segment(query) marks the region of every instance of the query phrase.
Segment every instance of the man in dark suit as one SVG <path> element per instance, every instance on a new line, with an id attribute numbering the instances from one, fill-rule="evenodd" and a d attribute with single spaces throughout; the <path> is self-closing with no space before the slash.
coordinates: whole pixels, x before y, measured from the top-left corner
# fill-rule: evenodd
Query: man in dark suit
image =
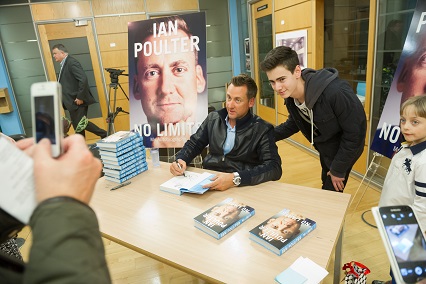
<path id="1" fill-rule="evenodd" d="M 90 91 L 87 77 L 80 63 L 76 59 L 69 55 L 66 47 L 62 44 L 57 44 L 52 47 L 52 51 L 55 61 L 60 63 L 61 69 L 58 78 L 58 82 L 60 82 L 62 86 L 62 102 L 64 109 L 69 111 L 72 124 L 76 131 L 77 126 L 83 116 L 87 116 L 88 106 L 96 102 Z M 85 129 L 103 138 L 107 136 L 107 132 L 93 123 L 89 121 Z M 85 131 L 83 130 L 79 134 L 85 136 Z"/>

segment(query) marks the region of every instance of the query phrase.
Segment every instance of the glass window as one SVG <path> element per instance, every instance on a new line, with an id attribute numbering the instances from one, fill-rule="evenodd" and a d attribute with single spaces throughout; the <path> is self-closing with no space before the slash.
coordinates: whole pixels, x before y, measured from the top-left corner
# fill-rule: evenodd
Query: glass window
<path id="1" fill-rule="evenodd" d="M 262 62 L 268 52 L 273 48 L 273 44 L 272 39 L 273 39 L 272 28 L 272 15 L 267 15 L 256 20 L 258 39 L 258 62 Z M 259 66 L 260 81 L 258 86 L 259 90 L 260 102 L 263 105 L 271 108 L 275 108 L 274 92 L 270 86 L 269 81 L 267 77 L 265 72 L 261 71 Z"/>
<path id="2" fill-rule="evenodd" d="M 362 93 L 363 87 L 365 88 L 368 41 L 369 10 L 370 2 L 365 0 L 350 1 L 326 0 L 324 4 L 325 8 L 324 21 L 325 21 L 324 32 L 324 67 L 331 67 L 336 68 L 339 72 L 339 77 L 348 81 L 351 85 L 356 93 L 360 91 L 359 97 L 362 101 L 366 93 Z"/>
<path id="3" fill-rule="evenodd" d="M 408 31 L 417 1 L 395 0 L 380 0 L 379 3 L 377 18 L 377 38 L 375 54 L 375 72 L 374 77 L 371 103 L 372 107 L 370 118 L 371 122 L 370 135 L 371 139 L 373 139 L 389 92 Z M 386 157 L 382 157 L 377 173 L 373 179 L 377 183 L 382 184 L 391 160 Z M 369 161 L 373 159 L 375 153 L 370 150 Z"/>

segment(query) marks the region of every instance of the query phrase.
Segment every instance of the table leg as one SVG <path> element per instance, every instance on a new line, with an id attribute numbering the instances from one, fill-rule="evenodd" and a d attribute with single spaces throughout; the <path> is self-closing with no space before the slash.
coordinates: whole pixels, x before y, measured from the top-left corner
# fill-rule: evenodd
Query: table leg
<path id="1" fill-rule="evenodd" d="M 333 283 L 336 284 L 340 283 L 340 279 L 341 265 L 342 247 L 343 231 L 343 227 L 345 226 L 342 226 L 336 245 L 335 251 L 334 270 L 334 279 Z"/>

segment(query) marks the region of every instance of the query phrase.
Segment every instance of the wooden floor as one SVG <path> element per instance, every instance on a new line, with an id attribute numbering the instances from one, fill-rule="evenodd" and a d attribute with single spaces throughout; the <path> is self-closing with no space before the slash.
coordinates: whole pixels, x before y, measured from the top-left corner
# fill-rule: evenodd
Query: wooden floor
<path id="1" fill-rule="evenodd" d="M 359 187 L 359 190 L 347 213 L 343 239 L 342 262 L 358 261 L 370 268 L 371 273 L 368 277 L 368 283 L 375 279 L 385 280 L 389 279 L 389 262 L 377 229 L 370 226 L 363 221 L 361 217 L 363 213 L 366 221 L 375 225 L 370 208 L 377 205 L 381 192 L 369 186 L 360 186 L 360 179 L 351 176 L 344 192 L 354 195 Z M 126 248 L 104 238 L 107 261 L 114 284 L 131 283 L 207 283 L 202 280 Z M 320 175 L 320 165 L 317 157 L 287 142 L 281 141 L 277 143 L 282 161 L 283 175 L 280 181 L 287 183 L 295 184 L 317 188 L 321 188 Z M 28 259 L 28 254 L 31 243 L 30 229 L 26 228 L 20 233 L 20 237 L 26 238 L 26 242 L 21 249 L 24 259 Z M 331 273 L 324 279 L 323 284 L 333 284 L 333 275 L 334 259 L 329 263 L 327 270 Z M 361 195 L 366 192 L 356 208 Z M 274 283 L 273 279 L 269 281 L 264 283 Z"/>

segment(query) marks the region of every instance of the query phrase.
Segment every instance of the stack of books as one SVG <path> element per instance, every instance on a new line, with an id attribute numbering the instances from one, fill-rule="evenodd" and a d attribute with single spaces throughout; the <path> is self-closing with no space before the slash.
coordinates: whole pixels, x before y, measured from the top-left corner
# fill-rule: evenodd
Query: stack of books
<path id="1" fill-rule="evenodd" d="M 98 141 L 96 144 L 99 149 L 99 153 L 103 164 L 103 170 L 106 180 L 121 183 L 147 170 L 148 168 L 146 160 L 146 151 L 141 136 L 137 133 L 129 131 L 120 131 Z"/>

